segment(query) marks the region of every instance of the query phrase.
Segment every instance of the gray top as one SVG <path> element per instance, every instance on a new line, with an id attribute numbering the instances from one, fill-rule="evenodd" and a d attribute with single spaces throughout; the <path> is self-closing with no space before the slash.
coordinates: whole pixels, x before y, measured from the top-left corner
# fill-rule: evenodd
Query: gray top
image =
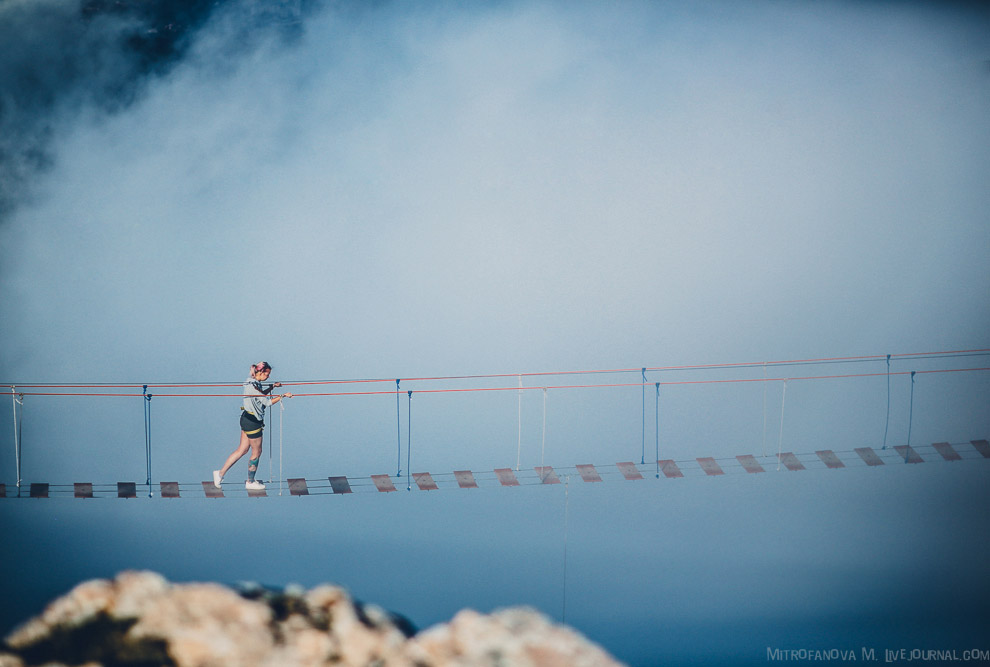
<path id="1" fill-rule="evenodd" d="M 265 409 L 271 405 L 271 398 L 263 393 L 262 384 L 254 379 L 253 377 L 249 377 L 243 384 L 243 406 L 244 410 L 255 416 L 259 421 L 264 421 Z"/>

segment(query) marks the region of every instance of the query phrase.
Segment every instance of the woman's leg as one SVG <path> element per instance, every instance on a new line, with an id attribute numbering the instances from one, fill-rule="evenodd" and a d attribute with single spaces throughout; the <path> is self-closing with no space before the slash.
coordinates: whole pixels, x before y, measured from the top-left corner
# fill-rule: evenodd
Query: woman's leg
<path id="1" fill-rule="evenodd" d="M 261 456 L 263 439 L 262 437 L 249 439 L 248 441 L 251 451 L 251 457 L 249 461 L 248 473 L 249 481 L 254 483 L 256 473 L 258 468 L 258 464 Z"/>
<path id="2" fill-rule="evenodd" d="M 243 431 L 242 431 L 239 445 L 228 457 L 220 471 L 220 478 L 224 477 L 228 470 L 245 454 L 251 449 L 251 441 Z"/>

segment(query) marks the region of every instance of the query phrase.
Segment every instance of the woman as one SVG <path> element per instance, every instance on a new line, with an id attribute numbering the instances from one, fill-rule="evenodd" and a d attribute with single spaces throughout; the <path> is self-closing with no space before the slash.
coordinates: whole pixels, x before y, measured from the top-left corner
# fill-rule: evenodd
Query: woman
<path id="1" fill-rule="evenodd" d="M 262 383 L 269 378 L 272 368 L 266 361 L 251 366 L 250 377 L 244 382 L 243 389 L 244 398 L 240 420 L 241 434 L 239 446 L 229 455 L 221 469 L 213 471 L 213 482 L 216 487 L 220 489 L 224 474 L 250 449 L 252 457 L 249 459 L 248 478 L 244 486 L 249 490 L 264 490 L 266 486 L 255 478 L 262 450 L 264 421 L 264 416 L 266 408 L 277 403 L 283 398 L 289 398 L 293 395 L 288 392 L 281 396 L 270 397 L 269 395 L 274 388 L 282 385 L 278 382 L 263 388 Z"/>

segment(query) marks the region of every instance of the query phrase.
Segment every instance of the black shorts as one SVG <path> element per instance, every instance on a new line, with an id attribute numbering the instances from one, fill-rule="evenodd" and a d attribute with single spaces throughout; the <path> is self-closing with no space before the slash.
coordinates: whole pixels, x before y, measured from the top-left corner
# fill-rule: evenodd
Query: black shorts
<path id="1" fill-rule="evenodd" d="M 242 410 L 240 418 L 240 428 L 249 438 L 253 439 L 263 437 L 263 433 L 264 423 L 246 411 Z"/>

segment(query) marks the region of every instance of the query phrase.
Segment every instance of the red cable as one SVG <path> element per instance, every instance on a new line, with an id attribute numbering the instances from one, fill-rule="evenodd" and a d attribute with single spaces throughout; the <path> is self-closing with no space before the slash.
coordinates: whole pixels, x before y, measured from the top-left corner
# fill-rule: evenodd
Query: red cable
<path id="1" fill-rule="evenodd" d="M 859 378 L 917 374 L 928 374 L 985 371 L 990 371 L 990 367 L 977 367 L 979 368 L 943 369 L 855 374 L 763 378 L 746 378 L 711 380 L 696 380 L 637 383 L 612 383 L 592 384 L 512 387 L 494 387 L 427 389 L 412 390 L 415 394 L 434 393 L 460 393 L 513 391 L 543 389 L 563 389 L 641 387 L 659 384 L 663 386 L 705 384 L 772 382 Z M 143 394 L 121 393 L 81 393 L 59 392 L 17 392 L 25 396 L 72 396 L 144 398 Z M 299 393 L 293 395 L 297 397 L 393 395 L 397 390 L 382 391 Z M 243 394 L 199 394 L 155 393 L 153 397 L 191 397 L 242 398 Z"/>
<path id="2" fill-rule="evenodd" d="M 401 380 L 418 382 L 448 380 L 484 379 L 521 377 L 533 377 L 640 372 L 644 370 L 654 372 L 658 371 L 715 369 L 786 365 L 864 361 L 885 359 L 887 355 L 866 355 L 860 356 L 837 357 L 796 360 L 673 366 L 638 368 L 632 369 L 608 369 L 573 371 L 539 372 L 403 378 Z M 225 387 L 237 387 L 243 383 L 190 383 L 178 384 L 154 383 L 94 384 L 72 383 L 57 384 L 43 383 L 0 384 L 0 388 L 132 388 L 136 390 L 142 388 Z M 395 382 L 395 378 L 383 379 L 363 379 L 281 382 L 283 386 L 377 383 L 384 382 Z M 937 356 L 944 355 L 982 354 L 990 353 L 990 349 L 966 350 L 896 354 L 891 354 L 890 358 Z M 378 393 L 395 393 L 393 392 L 374 392 Z"/>

